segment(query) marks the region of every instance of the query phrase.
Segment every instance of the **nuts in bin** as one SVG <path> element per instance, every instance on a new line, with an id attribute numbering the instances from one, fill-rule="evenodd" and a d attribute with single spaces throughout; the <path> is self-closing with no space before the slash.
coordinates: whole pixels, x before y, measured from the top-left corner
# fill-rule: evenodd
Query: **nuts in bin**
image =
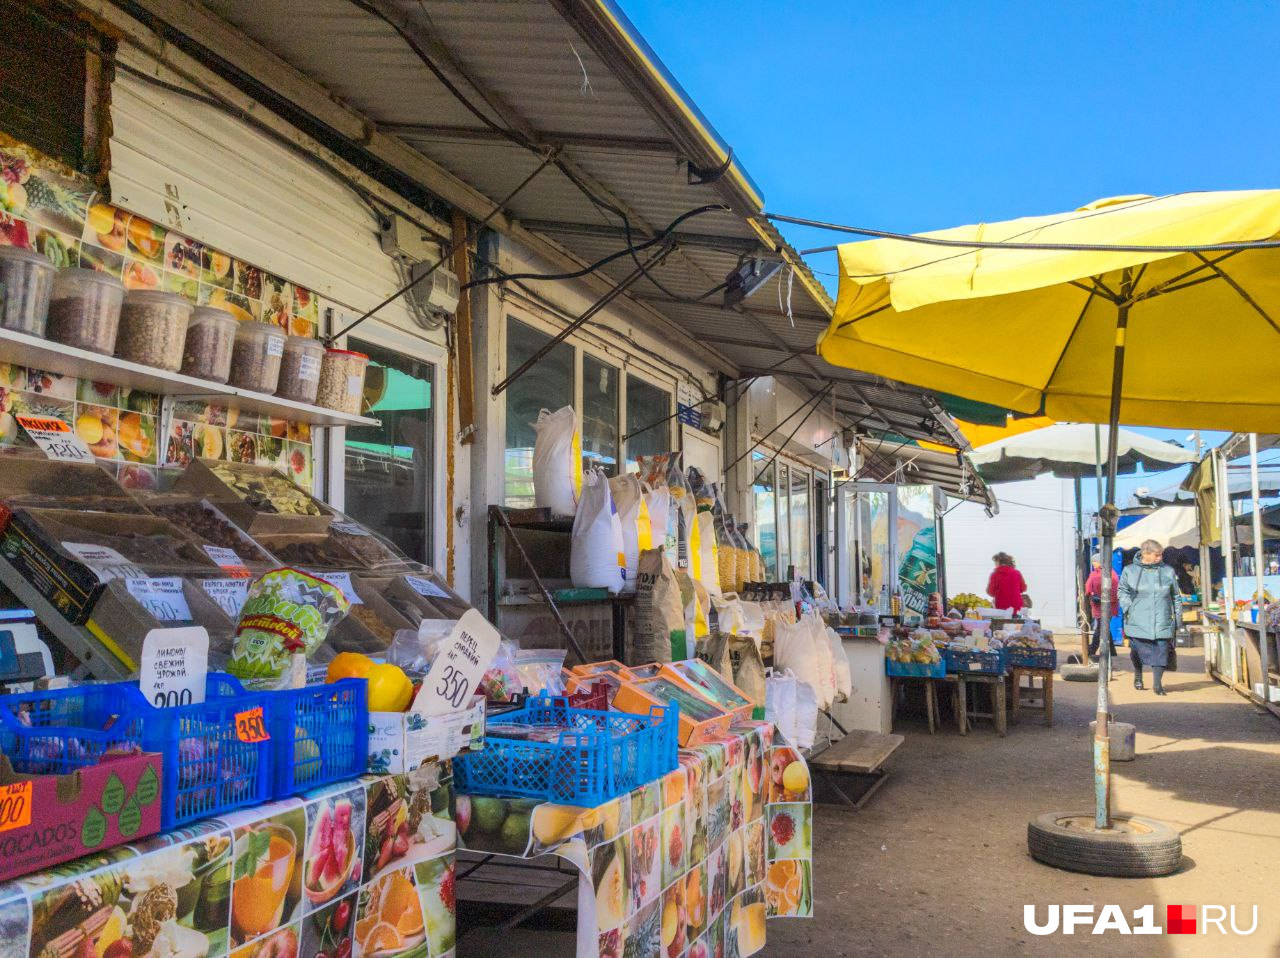
<path id="1" fill-rule="evenodd" d="M 211 510 L 198 503 L 175 503 L 166 505 L 152 505 L 152 511 L 215 546 L 230 549 L 243 561 L 265 563 L 269 561 L 269 557 L 252 543 L 248 541 L 231 525 Z"/>
<path id="2" fill-rule="evenodd" d="M 322 511 L 314 501 L 300 489 L 285 478 L 276 474 L 264 475 L 241 473 L 225 463 L 214 463 L 209 466 L 214 474 L 258 512 L 291 515 L 323 515 Z"/>

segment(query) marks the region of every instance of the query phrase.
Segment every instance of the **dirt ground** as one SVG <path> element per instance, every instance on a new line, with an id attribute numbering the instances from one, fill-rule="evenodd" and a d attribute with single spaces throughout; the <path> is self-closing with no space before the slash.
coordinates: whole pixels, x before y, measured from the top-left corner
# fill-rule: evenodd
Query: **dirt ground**
<path id="1" fill-rule="evenodd" d="M 1138 727 L 1136 761 L 1112 764 L 1116 809 L 1155 817 L 1181 829 L 1186 860 L 1179 874 L 1156 880 L 1099 879 L 1044 867 L 1027 856 L 1026 821 L 1038 813 L 1092 808 L 1090 723 L 1095 710 L 1096 684 L 1056 682 L 1055 726 L 1046 729 L 1037 714 L 1026 715 L 1000 740 L 985 722 L 963 739 L 951 724 L 932 737 L 920 720 L 899 723 L 907 740 L 890 761 L 891 777 L 860 813 L 824 804 L 815 811 L 815 919 L 769 922 L 767 956 L 865 956 L 1056 954 L 1090 948 L 1095 955 L 1280 955 L 1280 902 L 1276 895 L 1280 862 L 1280 722 L 1205 675 L 1200 653 L 1179 649 L 1180 672 L 1167 676 L 1168 696 L 1134 691 L 1127 659 L 1113 684 L 1113 715 Z M 1119 904 L 1127 916 L 1144 905 L 1155 905 L 1155 924 L 1165 926 L 1165 905 L 1235 904 L 1246 929 L 1258 904 L 1258 929 L 1248 937 L 1221 934 L 1130 936 L 1117 933 L 1034 936 L 1023 930 L 1023 905 L 1036 904 L 1042 921 L 1049 904 Z"/>

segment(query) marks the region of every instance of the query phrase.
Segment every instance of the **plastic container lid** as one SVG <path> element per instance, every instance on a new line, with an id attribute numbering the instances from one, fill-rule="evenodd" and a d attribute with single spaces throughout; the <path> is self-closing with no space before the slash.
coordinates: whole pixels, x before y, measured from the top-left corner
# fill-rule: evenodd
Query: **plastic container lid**
<path id="1" fill-rule="evenodd" d="M 268 338 L 273 337 L 283 340 L 287 338 L 285 332 L 279 327 L 271 323 L 260 321 L 240 321 L 237 333 L 237 338 L 249 339 L 254 338 Z"/>
<path id="2" fill-rule="evenodd" d="M 286 340 L 288 348 L 299 348 L 305 351 L 313 351 L 318 353 L 324 351 L 323 345 L 317 340 L 309 336 L 297 335 L 289 335 Z"/>
<path id="3" fill-rule="evenodd" d="M 26 262 L 32 265 L 39 265 L 45 267 L 51 271 L 55 269 L 54 265 L 50 260 L 40 253 L 20 247 L 12 246 L 0 246 L 0 259 L 8 259 Z"/>
<path id="4" fill-rule="evenodd" d="M 179 294 L 159 290 L 138 289 L 126 291 L 125 298 L 126 303 L 148 303 L 181 307 L 190 312 L 195 308 L 193 303 Z"/>
<path id="5" fill-rule="evenodd" d="M 229 312 L 219 307 L 207 306 L 197 306 L 194 310 L 188 327 L 210 324 L 219 324 L 230 327 L 237 325 L 240 321 Z"/>
<path id="6" fill-rule="evenodd" d="M 350 350 L 330 348 L 325 351 L 329 354 L 340 355 L 348 355 L 357 357 L 367 361 L 369 359 L 368 355 L 360 352 Z"/>
<path id="7" fill-rule="evenodd" d="M 61 298 L 57 295 L 59 291 L 65 291 L 66 287 L 81 284 L 99 285 L 115 288 L 123 289 L 123 285 L 120 280 L 105 272 L 85 267 L 66 267 L 59 270 L 54 283 L 55 298 Z"/>

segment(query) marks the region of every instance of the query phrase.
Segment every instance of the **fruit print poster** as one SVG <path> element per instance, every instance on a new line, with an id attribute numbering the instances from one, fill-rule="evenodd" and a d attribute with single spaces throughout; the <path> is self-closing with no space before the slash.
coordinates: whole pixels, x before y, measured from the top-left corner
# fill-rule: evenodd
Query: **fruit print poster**
<path id="1" fill-rule="evenodd" d="M 745 958 L 764 947 L 767 918 L 813 916 L 811 787 L 808 768 L 794 748 L 773 744 L 773 727 L 766 723 L 747 723 L 716 742 L 680 752 L 680 767 L 661 779 L 596 808 L 587 809 L 526 800 L 456 795 L 456 819 L 460 848 L 530 858 L 550 853 L 576 864 L 584 875 L 579 897 L 577 954 L 582 958 L 680 958 Z"/>
<path id="2" fill-rule="evenodd" d="M 0 886 L 0 958 L 303 958 L 445 958 L 452 955 L 456 936 L 454 881 L 454 832 L 450 817 L 451 779 L 447 763 L 405 775 L 371 778 L 321 789 L 307 796 L 234 812 L 128 846 L 121 846 Z M 365 870 L 371 826 L 382 848 L 389 833 L 391 851 L 375 876 Z"/>

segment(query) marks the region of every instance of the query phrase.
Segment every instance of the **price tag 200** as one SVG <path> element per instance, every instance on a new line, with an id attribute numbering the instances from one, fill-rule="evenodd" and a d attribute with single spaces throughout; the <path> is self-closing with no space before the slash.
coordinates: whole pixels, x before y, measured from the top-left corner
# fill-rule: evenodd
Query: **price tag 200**
<path id="1" fill-rule="evenodd" d="M 269 740 L 270 735 L 266 728 L 262 707 L 259 706 L 236 713 L 235 722 L 237 738 L 242 742 L 249 743 L 257 743 Z"/>
<path id="2" fill-rule="evenodd" d="M 0 832 L 28 826 L 31 822 L 33 781 L 25 781 L 0 787 Z"/>

